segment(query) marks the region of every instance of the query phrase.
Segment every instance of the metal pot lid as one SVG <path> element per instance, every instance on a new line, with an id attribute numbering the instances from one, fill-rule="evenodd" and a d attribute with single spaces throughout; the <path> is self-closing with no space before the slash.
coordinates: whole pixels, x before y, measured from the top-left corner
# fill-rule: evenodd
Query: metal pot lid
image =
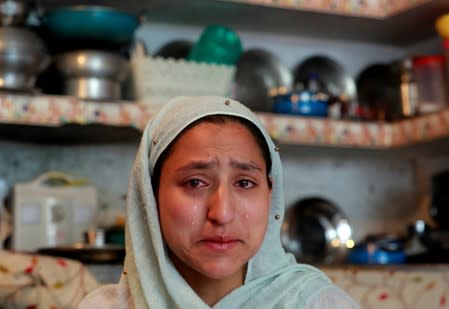
<path id="1" fill-rule="evenodd" d="M 255 111 L 268 112 L 272 111 L 272 96 L 285 93 L 291 90 L 293 78 L 289 68 L 275 55 L 266 50 L 256 48 L 245 51 L 241 56 L 238 63 L 234 79 L 235 89 L 235 98 L 250 108 Z"/>
<path id="2" fill-rule="evenodd" d="M 327 56 L 321 55 L 318 55 L 307 58 L 296 66 L 293 71 L 294 81 L 295 86 L 300 85 L 303 81 L 308 79 L 311 73 L 318 74 L 320 79 L 323 81 L 327 90 L 331 95 L 344 98 L 351 100 L 356 97 L 356 86 L 353 79 L 341 64 Z"/>
<path id="3" fill-rule="evenodd" d="M 0 53 L 6 53 L 10 51 L 25 51 L 30 53 L 39 54 L 46 54 L 47 50 L 42 40 L 38 35 L 33 32 L 29 30 L 19 28 L 9 27 L 0 27 Z"/>
<path id="4" fill-rule="evenodd" d="M 352 243 L 352 230 L 345 216 L 337 205 L 326 199 L 318 197 L 311 197 L 299 200 L 287 210 L 286 215 L 282 229 L 282 242 L 286 250 L 294 254 L 301 262 L 316 263 L 330 263 L 341 262 L 347 254 L 347 250 Z"/>

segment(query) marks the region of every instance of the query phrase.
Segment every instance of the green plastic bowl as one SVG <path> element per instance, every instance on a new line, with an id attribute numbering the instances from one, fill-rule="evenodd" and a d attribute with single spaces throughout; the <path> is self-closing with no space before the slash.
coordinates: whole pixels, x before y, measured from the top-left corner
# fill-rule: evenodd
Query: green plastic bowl
<path id="1" fill-rule="evenodd" d="M 95 40 L 116 43 L 128 43 L 133 39 L 135 31 L 139 24 L 137 16 L 108 7 L 98 6 L 74 6 L 72 7 L 64 7 L 49 11 L 44 18 L 44 25 L 53 34 L 60 37 L 70 39 Z"/>

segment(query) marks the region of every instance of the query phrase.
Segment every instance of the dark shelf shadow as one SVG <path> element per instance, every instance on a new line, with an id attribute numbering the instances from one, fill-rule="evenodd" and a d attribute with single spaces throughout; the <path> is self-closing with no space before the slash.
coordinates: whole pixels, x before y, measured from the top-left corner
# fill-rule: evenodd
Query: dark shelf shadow
<path id="1" fill-rule="evenodd" d="M 33 143 L 42 144 L 71 145 L 76 144 L 97 144 L 128 141 L 131 142 L 136 142 L 140 141 L 142 132 L 135 128 L 129 127 L 110 126 L 98 124 L 88 124 L 84 125 L 74 124 L 68 124 L 60 126 L 40 126 L 16 124 L 0 124 L 0 140 L 8 140 Z"/>

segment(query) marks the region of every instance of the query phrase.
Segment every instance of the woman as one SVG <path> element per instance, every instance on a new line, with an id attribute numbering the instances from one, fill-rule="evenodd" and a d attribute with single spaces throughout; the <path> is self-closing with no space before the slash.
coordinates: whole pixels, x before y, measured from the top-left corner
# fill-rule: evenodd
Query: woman
<path id="1" fill-rule="evenodd" d="M 281 165 L 278 150 L 257 118 L 251 111 L 236 101 L 219 97 L 179 97 L 166 104 L 145 129 L 130 179 L 127 206 L 126 243 L 127 253 L 122 277 L 118 285 L 106 286 L 90 295 L 80 304 L 79 308 L 306 308 L 352 308 L 359 308 L 344 292 L 333 285 L 325 275 L 313 267 L 296 263 L 292 255 L 284 252 L 280 240 L 280 233 L 284 212 Z"/>

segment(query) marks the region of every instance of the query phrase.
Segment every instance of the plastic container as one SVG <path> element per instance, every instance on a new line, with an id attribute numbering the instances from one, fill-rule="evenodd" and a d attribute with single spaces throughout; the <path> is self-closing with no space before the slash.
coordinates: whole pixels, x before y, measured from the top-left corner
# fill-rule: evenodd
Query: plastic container
<path id="1" fill-rule="evenodd" d="M 299 90 L 285 95 L 275 96 L 273 99 L 273 103 L 272 112 L 277 113 L 288 114 L 317 117 L 328 117 L 328 105 L 329 95 L 323 83 L 318 74 L 312 73 L 308 75 L 306 80 L 300 82 L 298 85 Z"/>
<path id="2" fill-rule="evenodd" d="M 233 29 L 220 25 L 208 25 L 202 33 L 198 41 L 192 48 L 191 51 L 187 57 L 187 60 L 192 61 L 216 64 L 235 65 L 241 56 L 243 50 L 241 41 L 237 33 Z"/>
<path id="3" fill-rule="evenodd" d="M 367 241 L 357 245 L 350 251 L 347 257 L 347 262 L 351 264 L 402 264 L 406 262 L 406 254 L 404 249 L 403 240 L 392 238 L 387 236 L 384 238 L 367 240 Z"/>
<path id="4" fill-rule="evenodd" d="M 236 67 L 234 66 L 203 63 L 199 63 L 182 59 L 168 59 L 136 56 L 131 60 L 131 69 L 133 80 L 134 91 L 136 98 L 140 103 L 159 106 L 164 104 L 174 97 L 179 96 L 198 95 L 196 96 L 207 95 L 229 96 L 231 92 L 233 78 Z"/>
<path id="5" fill-rule="evenodd" d="M 447 106 L 447 92 L 448 88 L 447 84 L 446 57 L 443 55 L 433 55 L 431 56 L 418 56 L 413 58 L 413 70 L 418 92 L 418 110 L 420 114 L 432 113 L 440 110 Z"/>
<path id="6" fill-rule="evenodd" d="M 440 36 L 444 38 L 449 38 L 449 13 L 438 17 L 435 23 L 435 27 Z"/>
<path id="7" fill-rule="evenodd" d="M 328 117 L 328 106 L 326 101 L 315 99 L 313 95 L 308 91 L 304 90 L 297 93 L 290 93 L 283 95 L 275 96 L 273 99 L 273 103 L 272 112 L 274 113 L 296 115 L 315 117 Z"/>

